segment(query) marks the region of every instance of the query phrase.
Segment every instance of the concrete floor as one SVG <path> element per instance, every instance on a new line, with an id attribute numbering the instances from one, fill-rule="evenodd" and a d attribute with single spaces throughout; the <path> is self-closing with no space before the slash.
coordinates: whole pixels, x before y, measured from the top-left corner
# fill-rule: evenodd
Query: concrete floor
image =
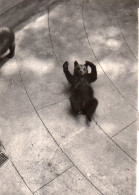
<path id="1" fill-rule="evenodd" d="M 47 10 L 44 10 L 17 27 L 15 30 L 16 34 L 16 54 L 14 58 L 6 61 L 0 70 L 0 138 L 4 148 L 4 152 L 9 156 L 9 160 L 0 168 L 0 181 L 1 195 L 86 195 L 135 195 L 136 185 L 136 141 L 137 119 L 137 6 L 134 0 L 63 0 L 52 4 Z M 62 66 L 65 61 L 69 62 L 70 70 L 73 71 L 73 62 L 76 60 L 84 64 L 85 60 L 91 61 L 97 66 L 98 78 L 92 85 L 95 92 L 95 96 L 99 102 L 94 118 L 91 124 L 86 124 L 85 118 L 82 114 L 75 118 L 70 114 L 69 91 L 69 85 L 63 73 Z"/>

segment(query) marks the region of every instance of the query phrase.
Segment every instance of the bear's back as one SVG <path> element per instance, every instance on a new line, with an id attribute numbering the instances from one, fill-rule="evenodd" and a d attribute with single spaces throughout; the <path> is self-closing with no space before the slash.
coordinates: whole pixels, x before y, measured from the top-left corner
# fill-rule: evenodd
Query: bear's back
<path id="1" fill-rule="evenodd" d="M 14 38 L 15 38 L 13 30 L 9 29 L 11 28 L 5 27 L 1 27 L 0 30 L 0 43 L 2 44 L 4 42 L 10 42 L 10 43 L 14 42 Z"/>

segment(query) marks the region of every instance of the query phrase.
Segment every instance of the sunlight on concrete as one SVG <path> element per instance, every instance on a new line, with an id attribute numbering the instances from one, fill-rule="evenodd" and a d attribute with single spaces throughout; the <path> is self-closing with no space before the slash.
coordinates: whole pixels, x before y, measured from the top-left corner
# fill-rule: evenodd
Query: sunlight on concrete
<path id="1" fill-rule="evenodd" d="M 23 59 L 22 62 L 24 64 L 24 68 L 27 70 L 25 71 L 30 70 L 33 72 L 31 73 L 35 73 L 38 77 L 42 75 L 46 74 L 46 76 L 51 73 L 54 72 L 55 68 L 55 66 L 54 62 L 51 61 L 53 60 L 47 60 L 47 62 L 40 60 L 34 56 L 28 56 L 26 60 L 25 58 L 25 62 L 26 62 L 25 64 Z"/>
<path id="2" fill-rule="evenodd" d="M 0 75 L 3 79 L 3 77 L 6 78 L 10 78 L 10 76 L 17 75 L 18 73 L 18 68 L 15 60 L 17 59 L 13 58 L 14 59 L 11 59 L 10 63 L 9 61 L 5 63 L 3 67 L 1 68 Z"/>

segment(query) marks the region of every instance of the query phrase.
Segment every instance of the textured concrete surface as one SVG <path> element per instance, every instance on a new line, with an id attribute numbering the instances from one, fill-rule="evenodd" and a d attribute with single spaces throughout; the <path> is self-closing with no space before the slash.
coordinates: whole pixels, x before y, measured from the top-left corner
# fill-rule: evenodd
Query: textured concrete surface
<path id="1" fill-rule="evenodd" d="M 134 159 L 136 160 L 137 154 L 137 132 L 134 130 L 137 129 L 138 125 L 136 121 L 135 122 L 126 128 L 118 134 L 113 137 L 112 139 L 125 151 Z"/>
<path id="2" fill-rule="evenodd" d="M 26 87 L 30 97 L 33 103 L 37 109 L 44 107 L 63 100 L 67 98 L 66 94 L 64 92 L 66 83 L 64 75 L 61 68 L 57 64 L 52 47 L 49 33 L 48 22 L 48 13 L 33 17 L 30 22 L 25 25 L 23 29 L 16 34 L 18 46 L 17 44 L 16 54 L 17 63 L 20 63 L 21 67 L 20 71 Z M 54 70 L 56 73 L 58 74 L 54 74 Z"/>
<path id="3" fill-rule="evenodd" d="M 81 116 L 76 119 L 72 117 L 68 120 L 69 115 L 67 111 L 67 101 L 52 106 L 52 108 L 45 108 L 39 111 L 40 116 L 47 126 L 53 136 L 58 142 L 58 143 L 69 156 L 72 161 L 99 190 L 104 194 L 126 194 L 128 191 L 130 195 L 134 188 L 135 164 L 122 150 L 113 143 L 111 139 L 109 139 L 103 131 L 94 122 L 89 126 L 85 125 L 84 116 Z M 57 116 L 53 116 L 53 111 L 60 114 Z"/>
<path id="4" fill-rule="evenodd" d="M 13 165 L 10 161 L 9 159 L 0 169 L 0 178 L 1 176 L 0 182 L 1 190 L 0 190 L 2 195 L 7 195 L 5 194 L 11 195 L 15 194 L 20 195 L 29 195 L 33 194 L 31 192 L 23 181 L 21 177 L 19 175 L 17 171 Z"/>
<path id="5" fill-rule="evenodd" d="M 52 138 L 44 127 L 42 123 L 34 112 L 27 112 L 19 115 L 9 116 L 7 120 L 4 116 L 0 121 L 0 126 L 3 131 L 1 135 L 4 146 L 16 167 L 32 191 L 38 190 L 41 186 L 50 181 L 69 168 L 73 164 L 69 160 L 56 144 Z M 6 134 L 4 133 L 6 130 Z"/>
<path id="6" fill-rule="evenodd" d="M 16 115 L 16 114 L 19 115 L 24 112 L 33 110 L 32 106 L 29 100 L 23 87 L 21 78 L 19 74 L 18 69 L 15 58 L 13 58 L 5 63 L 0 70 L 0 100 L 1 116 Z"/>
<path id="7" fill-rule="evenodd" d="M 0 15 L 3 14 L 8 10 L 15 6 L 23 1 L 24 0 L 9 0 L 11 1 L 0 0 Z"/>
<path id="8" fill-rule="evenodd" d="M 16 36 L 16 53 L 13 59 L 3 59 L 0 68 L 0 139 L 9 158 L 9 159 L 4 165 L 0 167 L 0 175 L 2 175 L 0 183 L 1 189 L 1 195 L 28 195 L 32 194 L 37 195 L 60 195 L 74 195 L 79 194 L 84 195 L 97 195 L 101 194 L 108 195 L 135 195 L 136 185 L 136 141 L 137 119 L 137 13 L 137 6 L 135 0 L 62 0 L 51 4 L 48 9 L 42 7 L 41 12 L 38 6 L 39 13 L 33 16 L 25 22 L 17 26 L 15 30 Z M 92 61 L 97 66 L 98 78 L 92 85 L 95 95 L 99 102 L 96 112 L 91 123 L 87 123 L 83 115 L 76 116 L 72 115 L 69 101 L 70 93 L 70 87 L 62 70 L 62 66 L 65 61 L 69 62 L 69 69 L 73 72 L 73 62 L 76 60 L 82 63 L 86 60 Z M 19 22 L 21 16 L 19 16 L 15 22 Z M 16 10 L 21 11 L 17 5 Z M 45 5 L 45 0 L 40 2 Z M 4 20 L 9 20 L 8 15 Z M 13 17 L 10 22 L 15 18 L 13 13 Z"/>
<path id="9" fill-rule="evenodd" d="M 91 183 L 89 183 L 79 171 L 74 167 L 73 167 L 67 171 L 53 181 L 47 185 L 45 186 L 37 192 L 36 191 L 35 195 L 40 195 L 45 194 L 49 195 L 54 194 L 54 195 L 58 194 L 67 195 L 71 194 L 74 195 L 86 194 L 100 195 L 101 193 L 94 187 L 92 187 Z"/>
<path id="10" fill-rule="evenodd" d="M 49 4 L 50 4 L 57 0 L 9 0 L 11 1 L 0 0 L 0 26 L 5 26 L 5 25 L 10 27 L 13 28 L 20 24 L 22 22 L 26 20 L 31 16 L 34 14 L 40 12 L 38 11 L 46 10 Z"/>
<path id="11" fill-rule="evenodd" d="M 36 9 L 38 9 L 38 4 L 37 0 L 23 0 L 23 1 L 16 3 L 17 1 L 15 2 L 16 4 L 14 7 L 14 4 L 10 6 L 12 6 L 12 7 L 4 11 L 4 13 L 0 14 L 0 19 L 1 17 L 0 24 L 1 26 L 5 26 L 5 25 L 10 27 L 12 28 L 24 21 L 34 13 L 35 13 Z M 2 7 L 3 7 L 3 2 L 0 2 Z M 6 6 L 8 4 L 10 4 L 6 2 Z M 11 1 L 7 1 L 10 2 L 11 4 Z"/>

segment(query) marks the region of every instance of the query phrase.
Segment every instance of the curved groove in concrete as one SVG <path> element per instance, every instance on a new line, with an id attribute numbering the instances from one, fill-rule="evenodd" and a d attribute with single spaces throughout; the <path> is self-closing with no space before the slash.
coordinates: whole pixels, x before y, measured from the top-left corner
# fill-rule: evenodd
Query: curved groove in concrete
<path id="1" fill-rule="evenodd" d="M 33 195 L 34 194 L 29 186 L 21 175 L 20 173 L 13 162 L 12 159 L 10 159 L 11 163 L 17 172 L 19 176 L 29 190 L 32 194 Z"/>
<path id="2" fill-rule="evenodd" d="M 119 148 L 130 158 L 135 162 L 137 162 L 124 150 L 112 139 L 114 137 L 111 138 L 103 129 L 97 122 L 93 119 L 99 127 L 108 138 Z M 137 121 L 136 119 L 133 123 L 136 121 Z M 125 126 L 124 130 L 126 128 Z M 130 126 L 132 123 L 129 125 Z M 119 132 L 120 133 L 122 130 Z M 114 136 L 115 136 L 115 135 L 114 134 Z"/>
<path id="3" fill-rule="evenodd" d="M 55 51 L 53 42 L 51 34 L 50 27 L 49 14 L 49 6 L 48 8 L 48 25 L 49 35 L 51 43 L 52 48 L 55 56 L 56 62 L 57 60 L 58 65 L 60 65 Z"/>
<path id="4" fill-rule="evenodd" d="M 103 68 L 96 55 L 93 49 L 89 40 L 89 38 L 87 34 L 85 23 L 84 16 L 84 0 L 83 0 L 82 13 L 82 17 L 84 29 L 88 43 L 93 54 L 95 56 L 96 60 L 101 68 L 103 72 L 114 87 L 123 98 L 124 100 L 136 110 L 138 109 L 131 103 L 129 101 L 116 86 L 112 80 L 110 78 Z M 135 56 L 129 46 L 121 30 L 119 22 L 118 22 L 119 28 L 123 37 L 124 40 L 127 45 L 127 46 L 135 58 L 137 60 Z M 118 21 L 118 19 L 116 20 Z"/>
<path id="5" fill-rule="evenodd" d="M 125 36 L 122 30 L 122 28 L 118 19 L 117 17 L 117 22 L 119 26 L 119 28 L 120 30 L 124 40 L 127 45 L 127 46 L 132 54 L 136 61 L 138 61 L 136 57 L 129 44 L 128 45 L 128 41 L 127 41 Z"/>

